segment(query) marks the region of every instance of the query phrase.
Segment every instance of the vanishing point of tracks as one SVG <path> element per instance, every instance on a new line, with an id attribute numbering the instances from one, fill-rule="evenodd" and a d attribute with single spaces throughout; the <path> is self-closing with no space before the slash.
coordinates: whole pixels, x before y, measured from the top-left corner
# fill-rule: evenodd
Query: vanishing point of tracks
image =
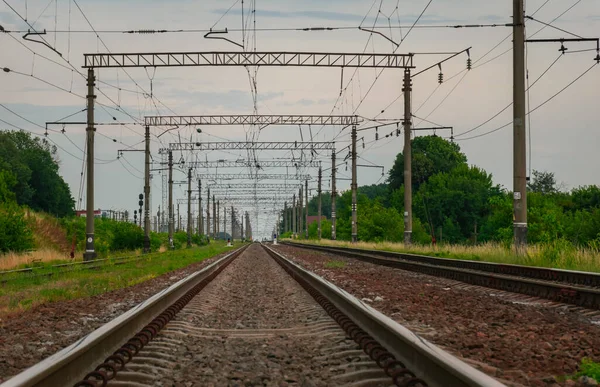
<path id="1" fill-rule="evenodd" d="M 239 386 L 278 386 L 282 385 L 315 386 L 347 385 L 354 386 L 498 386 L 502 385 L 446 353 L 317 276 L 304 270 L 268 248 L 253 244 L 235 251 L 151 298 L 67 348 L 9 380 L 6 386 L 189 386 L 222 385 Z"/>

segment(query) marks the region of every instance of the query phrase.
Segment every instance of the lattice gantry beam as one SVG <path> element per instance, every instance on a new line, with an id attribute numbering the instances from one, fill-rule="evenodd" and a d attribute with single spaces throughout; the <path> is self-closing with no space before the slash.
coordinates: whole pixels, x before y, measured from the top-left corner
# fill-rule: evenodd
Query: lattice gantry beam
<path id="1" fill-rule="evenodd" d="M 334 126 L 346 126 L 357 125 L 364 121 L 362 118 L 357 116 L 331 116 L 309 115 L 194 115 L 190 116 L 145 116 L 145 126 L 182 126 L 201 125 L 205 126 L 224 125 L 257 125 L 261 126 L 276 125 L 311 125 Z"/>
<path id="2" fill-rule="evenodd" d="M 216 161 L 195 161 L 186 163 L 187 167 L 208 168 L 233 168 L 254 167 L 259 168 L 282 167 L 319 167 L 320 163 L 317 161 L 307 161 L 279 160 L 249 161 L 245 160 L 241 161 L 218 160 Z"/>
<path id="3" fill-rule="evenodd" d="M 249 174 L 198 174 L 197 177 L 202 180 L 234 180 L 232 179 L 242 180 L 246 179 L 253 180 L 292 180 L 296 181 L 301 179 L 302 181 L 311 179 L 311 175 L 300 175 L 278 174 L 255 174 L 257 175 Z"/>
<path id="4" fill-rule="evenodd" d="M 168 149 L 161 149 L 162 152 L 170 150 L 173 151 L 187 151 L 232 150 L 335 150 L 335 142 L 235 142 L 231 142 L 207 142 L 185 143 L 170 143 Z"/>
<path id="5" fill-rule="evenodd" d="M 253 184 L 255 183 L 247 184 L 226 184 L 220 183 L 218 184 L 213 184 L 209 185 L 211 190 L 216 189 L 229 189 L 233 188 L 240 189 L 296 189 L 303 185 L 301 183 L 289 184 L 275 184 L 263 183 Z"/>
<path id="6" fill-rule="evenodd" d="M 280 204 L 285 202 L 291 200 L 290 198 L 270 198 L 266 197 L 254 198 L 225 198 L 227 197 L 218 199 L 224 202 L 232 202 L 249 204 L 250 205 L 254 203 L 274 203 Z"/>
<path id="7" fill-rule="evenodd" d="M 330 67 L 396 68 L 413 68 L 413 54 L 361 53 L 325 53 L 303 52 L 167 52 L 163 53 L 100 53 L 84 54 L 84 68 L 159 67 L 210 66 L 297 66 Z"/>

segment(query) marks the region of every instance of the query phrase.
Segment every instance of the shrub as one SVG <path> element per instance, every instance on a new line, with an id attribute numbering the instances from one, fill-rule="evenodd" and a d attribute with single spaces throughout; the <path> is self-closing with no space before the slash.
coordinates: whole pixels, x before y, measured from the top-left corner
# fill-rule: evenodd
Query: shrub
<path id="1" fill-rule="evenodd" d="M 14 203 L 0 203 L 0 252 L 19 252 L 28 250 L 34 247 L 34 243 L 33 234 L 27 223 L 23 209 Z"/>

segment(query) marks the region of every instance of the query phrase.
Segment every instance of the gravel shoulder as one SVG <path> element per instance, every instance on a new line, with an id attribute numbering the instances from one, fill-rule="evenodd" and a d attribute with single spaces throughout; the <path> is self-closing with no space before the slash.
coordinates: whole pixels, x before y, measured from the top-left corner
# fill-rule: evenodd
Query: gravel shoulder
<path id="1" fill-rule="evenodd" d="M 365 301 L 403 325 L 490 375 L 514 385 L 539 386 L 574 385 L 571 381 L 557 383 L 555 377 L 573 374 L 582 358 L 588 357 L 598 361 L 600 357 L 600 327 L 582 314 L 563 306 L 546 306 L 542 303 L 528 302 L 518 302 L 499 295 L 497 291 L 463 284 L 454 281 L 372 264 L 349 258 L 282 245 L 274 247 L 282 254 Z"/>

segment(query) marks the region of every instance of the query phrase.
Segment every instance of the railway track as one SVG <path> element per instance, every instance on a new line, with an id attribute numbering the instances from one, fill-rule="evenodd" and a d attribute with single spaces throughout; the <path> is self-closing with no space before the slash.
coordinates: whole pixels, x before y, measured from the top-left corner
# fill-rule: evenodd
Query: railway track
<path id="1" fill-rule="evenodd" d="M 502 384 L 469 366 L 414 334 L 330 283 L 296 265 L 268 247 L 253 244 L 235 251 L 159 293 L 82 339 L 6 382 L 2 387 L 25 386 L 101 386 L 196 385 L 272 385 L 431 386 L 502 386 Z"/>
<path id="2" fill-rule="evenodd" d="M 575 305 L 586 308 L 600 310 L 600 274 L 584 272 L 484 262 L 450 259 L 375 250 L 322 246 L 290 242 L 283 242 L 288 246 L 319 251 L 357 259 L 372 263 L 451 279 L 474 285 L 486 287 L 548 299 L 562 303 Z"/>

